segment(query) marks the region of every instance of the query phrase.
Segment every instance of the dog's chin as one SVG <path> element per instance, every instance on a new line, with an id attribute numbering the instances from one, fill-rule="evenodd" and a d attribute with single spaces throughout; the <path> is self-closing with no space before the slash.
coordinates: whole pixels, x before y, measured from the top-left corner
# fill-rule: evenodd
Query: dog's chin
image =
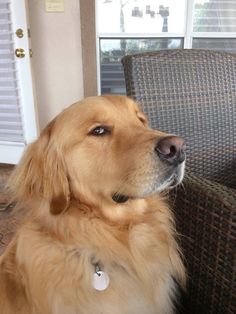
<path id="1" fill-rule="evenodd" d="M 161 182 L 157 184 L 154 185 L 156 186 L 152 188 L 147 191 L 141 192 L 134 196 L 130 196 L 123 194 L 114 193 L 112 196 L 112 200 L 116 203 L 121 204 L 126 203 L 128 200 L 133 199 L 146 198 L 152 195 L 153 194 L 161 192 L 168 189 L 171 189 L 177 186 L 181 181 L 179 178 L 175 178 L 175 177 L 172 179 L 168 179 L 163 182 Z"/>
<path id="2" fill-rule="evenodd" d="M 163 192 L 163 191 L 172 189 L 179 185 L 182 181 L 184 176 L 184 165 L 178 169 L 169 176 L 163 180 L 158 184 L 155 192 Z"/>
<path id="3" fill-rule="evenodd" d="M 153 183 L 147 186 L 140 189 L 138 193 L 116 193 L 112 194 L 112 200 L 116 203 L 121 203 L 119 204 L 125 203 L 130 199 L 146 198 L 156 193 L 158 193 L 175 188 L 178 185 L 182 182 L 184 175 L 184 170 L 185 166 L 184 163 L 176 169 L 170 174 L 163 178 L 156 180 L 153 181 Z"/>

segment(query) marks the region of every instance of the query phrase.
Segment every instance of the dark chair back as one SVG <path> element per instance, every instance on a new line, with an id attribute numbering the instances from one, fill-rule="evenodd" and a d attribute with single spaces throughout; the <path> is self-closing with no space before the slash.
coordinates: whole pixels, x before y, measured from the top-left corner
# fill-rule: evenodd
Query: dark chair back
<path id="1" fill-rule="evenodd" d="M 152 127 L 158 129 L 183 136 L 187 143 L 187 166 L 193 172 L 208 179 L 224 184 L 230 187 L 236 187 L 236 59 L 236 54 L 231 54 L 205 50 L 185 50 L 169 50 L 126 56 L 122 61 L 124 67 L 127 95 L 137 100 L 148 117 Z"/>

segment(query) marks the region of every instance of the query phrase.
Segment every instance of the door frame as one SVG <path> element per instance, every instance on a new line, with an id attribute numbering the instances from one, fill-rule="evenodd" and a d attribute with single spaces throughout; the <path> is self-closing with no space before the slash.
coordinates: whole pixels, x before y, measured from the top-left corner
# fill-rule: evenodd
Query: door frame
<path id="1" fill-rule="evenodd" d="M 30 35 L 28 20 L 28 14 L 27 0 L 19 0 L 15 1 L 11 1 L 10 5 L 12 16 L 12 27 L 14 42 L 14 50 L 17 48 L 23 48 L 25 51 L 25 58 L 19 58 L 15 57 L 16 62 L 17 76 L 19 84 L 18 86 L 20 93 L 20 106 L 24 136 L 24 142 L 10 142 L 0 141 L 0 162 L 2 163 L 17 164 L 19 161 L 27 144 L 31 143 L 37 138 L 39 133 L 38 120 L 36 106 L 36 100 L 34 96 L 33 77 L 31 67 L 29 33 Z M 14 32 L 19 28 L 23 29 L 24 35 L 22 38 L 18 38 Z"/>

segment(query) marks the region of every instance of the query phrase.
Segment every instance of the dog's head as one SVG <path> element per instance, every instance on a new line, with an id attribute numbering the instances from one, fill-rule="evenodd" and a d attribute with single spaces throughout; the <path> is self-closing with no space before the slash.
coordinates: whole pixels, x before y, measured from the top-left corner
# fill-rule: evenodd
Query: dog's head
<path id="1" fill-rule="evenodd" d="M 31 198 L 49 201 L 51 213 L 57 214 L 66 209 L 72 197 L 82 203 L 91 204 L 102 202 L 120 203 L 132 199 L 143 198 L 179 183 L 183 179 L 185 157 L 184 148 L 184 141 L 179 137 L 166 134 L 149 128 L 144 114 L 139 109 L 135 101 L 123 96 L 102 96 L 88 98 L 71 106 L 59 115 L 45 128 L 37 141 L 29 146 L 11 181 L 18 199 L 24 202 L 30 201 Z"/>

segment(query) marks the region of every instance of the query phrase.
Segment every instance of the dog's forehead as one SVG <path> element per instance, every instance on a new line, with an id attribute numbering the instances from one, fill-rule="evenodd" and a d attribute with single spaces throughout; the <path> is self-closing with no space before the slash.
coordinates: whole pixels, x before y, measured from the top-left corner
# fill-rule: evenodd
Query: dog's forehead
<path id="1" fill-rule="evenodd" d="M 57 130 L 57 134 L 63 134 L 62 141 L 66 134 L 75 134 L 71 131 L 85 130 L 83 131 L 86 132 L 92 127 L 97 124 L 104 124 L 120 126 L 123 127 L 131 124 L 134 120 L 136 124 L 138 115 L 139 109 L 137 104 L 131 99 L 127 97 L 123 96 L 96 96 L 94 97 L 89 97 L 79 102 L 72 105 L 63 111 L 55 120 L 54 126 L 50 131 Z"/>
<path id="2" fill-rule="evenodd" d="M 81 103 L 78 104 L 78 118 L 85 118 L 90 119 L 96 117 L 96 118 L 109 117 L 111 118 L 114 117 L 118 118 L 120 116 L 124 117 L 125 116 L 135 115 L 139 110 L 138 105 L 131 99 L 127 97 L 123 96 L 116 96 L 110 95 L 112 96 L 104 96 L 90 97 L 86 99 Z"/>
<path id="3" fill-rule="evenodd" d="M 134 109 L 138 109 L 138 106 L 136 102 L 130 98 L 125 96 L 117 95 L 106 95 L 101 97 L 103 100 L 104 98 L 106 102 L 108 102 L 114 106 L 122 108 L 125 108 L 133 110 Z"/>
<path id="4" fill-rule="evenodd" d="M 131 99 L 125 96 L 111 95 L 107 95 L 103 96 L 95 97 L 91 102 L 92 105 L 98 110 L 103 110 L 101 109 L 108 110 L 113 110 L 128 111 L 133 112 L 137 110 L 138 108 L 137 104 Z M 90 104 L 90 100 L 88 97 L 88 101 Z"/>

